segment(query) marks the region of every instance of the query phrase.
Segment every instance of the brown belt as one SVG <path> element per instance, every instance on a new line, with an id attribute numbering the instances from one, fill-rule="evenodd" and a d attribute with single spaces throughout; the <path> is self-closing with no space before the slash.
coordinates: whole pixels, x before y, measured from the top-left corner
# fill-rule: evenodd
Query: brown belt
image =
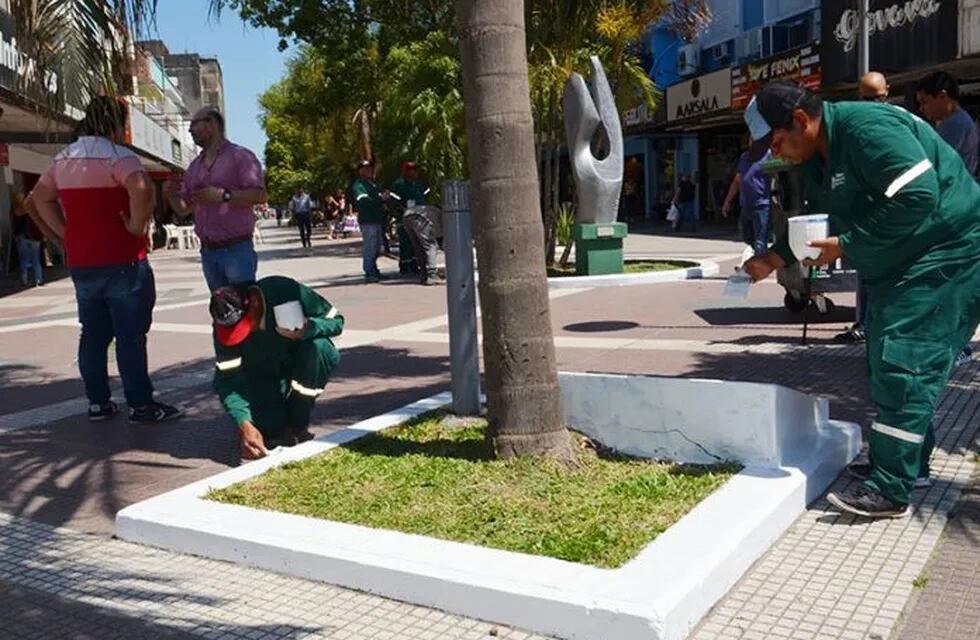
<path id="1" fill-rule="evenodd" d="M 202 248 L 210 250 L 217 250 L 230 247 L 240 243 L 252 240 L 252 235 L 248 235 L 219 241 L 201 241 Z"/>

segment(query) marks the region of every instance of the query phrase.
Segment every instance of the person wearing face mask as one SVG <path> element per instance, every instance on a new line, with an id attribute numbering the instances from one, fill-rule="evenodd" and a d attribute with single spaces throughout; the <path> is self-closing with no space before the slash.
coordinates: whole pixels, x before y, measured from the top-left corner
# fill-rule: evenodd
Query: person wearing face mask
<path id="1" fill-rule="evenodd" d="M 851 473 L 865 480 L 850 492 L 828 494 L 828 501 L 841 510 L 871 518 L 901 517 L 909 514 L 910 493 L 917 484 L 925 484 L 929 475 L 929 458 L 934 445 L 932 418 L 957 354 L 973 336 L 980 321 L 980 197 L 980 188 L 958 154 L 929 124 L 900 107 L 872 102 L 824 103 L 820 97 L 787 81 L 767 83 L 744 112 L 756 154 L 770 148 L 773 155 L 800 167 L 809 211 L 830 214 L 831 237 L 809 243 L 821 253 L 804 265 L 826 266 L 844 257 L 863 275 L 870 291 L 867 333 L 867 351 L 871 396 L 878 412 L 869 433 L 869 463 Z M 775 270 L 797 262 L 784 235 L 766 254 L 749 259 L 743 268 L 757 282 Z"/>

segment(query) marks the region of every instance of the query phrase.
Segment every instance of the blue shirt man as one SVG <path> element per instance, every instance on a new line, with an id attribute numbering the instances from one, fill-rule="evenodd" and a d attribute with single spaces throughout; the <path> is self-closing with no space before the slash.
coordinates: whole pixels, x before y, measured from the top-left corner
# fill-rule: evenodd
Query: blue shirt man
<path id="1" fill-rule="evenodd" d="M 739 225 L 743 241 L 753 249 L 754 255 L 761 255 L 766 252 L 772 233 L 772 223 L 770 211 L 771 195 L 771 178 L 763 169 L 763 164 L 772 157 L 768 151 L 763 157 L 754 162 L 750 158 L 748 152 L 743 152 L 737 163 L 736 174 L 722 208 L 723 215 L 727 218 L 733 198 L 738 194 L 741 210 Z"/>
<path id="2" fill-rule="evenodd" d="M 312 230 L 311 213 L 313 206 L 312 200 L 303 187 L 300 187 L 294 196 L 289 199 L 288 207 L 292 214 L 300 233 L 302 245 L 306 248 L 312 249 L 312 239 L 311 241 Z"/>

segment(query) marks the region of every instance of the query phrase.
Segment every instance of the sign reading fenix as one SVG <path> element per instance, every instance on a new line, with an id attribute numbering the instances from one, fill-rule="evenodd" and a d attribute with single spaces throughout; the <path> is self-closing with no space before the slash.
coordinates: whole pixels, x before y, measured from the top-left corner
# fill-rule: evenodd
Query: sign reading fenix
<path id="1" fill-rule="evenodd" d="M 731 69 L 727 68 L 670 86 L 667 90 L 667 122 L 689 119 L 729 109 L 731 105 Z"/>
<path id="2" fill-rule="evenodd" d="M 957 53 L 957 41 L 958 3 L 946 0 L 870 0 L 867 21 L 870 44 L 870 68 L 887 73 L 904 71 L 953 59 Z M 825 84 L 856 80 L 858 43 L 860 35 L 860 18 L 857 0 L 824 0 L 822 4 L 822 49 L 823 75 Z"/>
<path id="3" fill-rule="evenodd" d="M 811 44 L 768 59 L 734 68 L 732 74 L 732 95 L 731 100 L 732 108 L 736 110 L 744 110 L 755 93 L 767 82 L 775 80 L 790 80 L 812 91 L 819 91 L 821 83 L 820 57 L 817 51 L 818 45 Z"/>

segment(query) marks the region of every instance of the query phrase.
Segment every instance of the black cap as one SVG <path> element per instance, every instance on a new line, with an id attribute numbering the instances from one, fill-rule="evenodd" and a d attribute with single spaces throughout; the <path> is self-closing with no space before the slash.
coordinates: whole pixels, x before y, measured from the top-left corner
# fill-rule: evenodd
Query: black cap
<path id="1" fill-rule="evenodd" d="M 227 346 L 233 346 L 239 343 L 247 337 L 251 331 L 248 313 L 250 307 L 249 284 L 239 284 L 220 287 L 213 292 L 210 303 L 209 312 L 214 322 L 216 335 L 219 341 Z"/>
<path id="2" fill-rule="evenodd" d="M 744 118 L 753 141 L 748 153 L 751 161 L 755 161 L 763 157 L 770 146 L 774 129 L 792 127 L 793 113 L 807 94 L 807 91 L 791 81 L 780 80 L 768 83 L 754 96 L 745 111 Z"/>

